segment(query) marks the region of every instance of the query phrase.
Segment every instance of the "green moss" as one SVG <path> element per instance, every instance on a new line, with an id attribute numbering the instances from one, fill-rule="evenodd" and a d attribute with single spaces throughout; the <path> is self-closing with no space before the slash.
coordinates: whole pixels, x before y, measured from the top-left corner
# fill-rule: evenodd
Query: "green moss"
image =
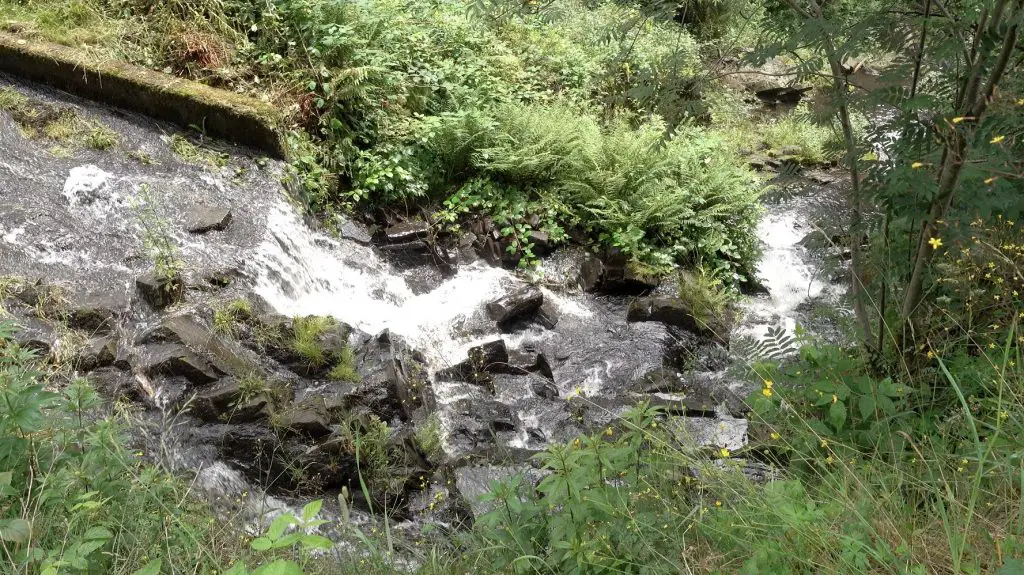
<path id="1" fill-rule="evenodd" d="M 85 142 L 89 148 L 99 150 L 106 150 L 114 146 L 118 143 L 117 133 L 105 126 L 97 123 L 92 126 L 84 135 Z"/>

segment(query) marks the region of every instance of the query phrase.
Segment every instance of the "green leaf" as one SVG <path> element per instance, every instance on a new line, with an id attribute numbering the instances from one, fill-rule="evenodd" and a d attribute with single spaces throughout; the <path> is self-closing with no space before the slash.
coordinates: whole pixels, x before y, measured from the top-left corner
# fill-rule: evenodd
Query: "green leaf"
<path id="1" fill-rule="evenodd" d="M 873 397 L 869 395 L 862 395 L 857 402 L 862 419 L 867 419 L 872 415 L 875 409 L 875 401 Z"/>
<path id="2" fill-rule="evenodd" d="M 99 526 L 95 526 L 87 530 L 83 537 L 86 540 L 107 540 L 112 538 L 113 534 L 106 528 Z"/>
<path id="3" fill-rule="evenodd" d="M 12 484 L 13 473 L 9 471 L 5 472 L 0 472 L 0 488 L 8 487 Z"/>
<path id="4" fill-rule="evenodd" d="M 253 575 L 303 575 L 303 571 L 299 565 L 293 561 L 285 560 L 278 560 L 257 569 L 253 572 Z"/>
<path id="5" fill-rule="evenodd" d="M 1024 575 L 1024 561 L 1015 558 L 1011 558 L 1006 560 L 1002 567 L 996 572 L 996 575 Z"/>
<path id="6" fill-rule="evenodd" d="M 333 548 L 333 542 L 329 539 L 323 536 L 317 535 L 307 535 L 302 538 L 302 545 L 307 549 L 327 550 Z"/>
<path id="7" fill-rule="evenodd" d="M 223 573 L 223 575 L 249 575 L 249 571 L 247 567 L 244 563 L 236 563 Z"/>
<path id="8" fill-rule="evenodd" d="M 31 526 L 29 522 L 23 519 L 8 519 L 6 520 L 0 520 L 0 541 L 4 541 L 22 544 L 26 543 L 29 539 L 31 531 Z"/>
<path id="9" fill-rule="evenodd" d="M 162 559 L 157 559 L 150 562 L 139 570 L 135 571 L 133 575 L 158 575 L 162 567 Z"/>
<path id="10" fill-rule="evenodd" d="M 266 533 L 266 536 L 272 540 L 279 539 L 284 533 L 287 528 L 295 524 L 297 520 L 292 514 L 284 514 L 277 517 L 271 524 Z"/>
<path id="11" fill-rule="evenodd" d="M 252 541 L 250 545 L 253 550 L 260 551 L 265 551 L 270 549 L 272 545 L 272 541 L 266 537 L 258 537 Z"/>
<path id="12" fill-rule="evenodd" d="M 845 404 L 839 401 L 832 403 L 829 409 L 828 417 L 830 422 L 837 431 L 841 430 L 847 419 L 847 410 Z"/>
<path id="13" fill-rule="evenodd" d="M 323 503 L 322 500 L 314 500 L 305 505 L 302 511 L 302 516 L 304 521 L 309 521 L 313 519 L 320 511 Z"/>

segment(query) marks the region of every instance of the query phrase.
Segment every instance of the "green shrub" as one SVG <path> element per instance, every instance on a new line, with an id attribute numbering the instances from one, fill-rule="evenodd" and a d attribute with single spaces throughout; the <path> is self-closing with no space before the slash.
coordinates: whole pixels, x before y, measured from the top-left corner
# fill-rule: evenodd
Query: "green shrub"
<path id="1" fill-rule="evenodd" d="M 325 316 L 294 317 L 292 327 L 292 335 L 290 346 L 293 351 L 315 367 L 325 366 L 329 359 L 319 339 L 326 330 L 335 323 L 332 318 Z"/>
<path id="2" fill-rule="evenodd" d="M 356 368 L 354 354 L 350 347 L 346 345 L 337 357 L 337 362 L 334 366 L 328 373 L 328 377 L 333 380 L 351 382 L 358 382 L 361 378 Z"/>

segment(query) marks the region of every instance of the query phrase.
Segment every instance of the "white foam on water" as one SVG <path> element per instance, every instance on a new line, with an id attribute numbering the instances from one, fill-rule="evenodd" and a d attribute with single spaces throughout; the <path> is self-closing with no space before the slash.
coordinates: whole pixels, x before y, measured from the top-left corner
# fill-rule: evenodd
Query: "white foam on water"
<path id="1" fill-rule="evenodd" d="M 85 165 L 72 168 L 63 186 L 63 194 L 68 200 L 70 206 L 97 218 L 103 217 L 111 212 L 115 208 L 123 205 L 123 200 L 120 195 L 113 191 L 111 186 L 114 176 L 94 165 Z"/>
<path id="2" fill-rule="evenodd" d="M 794 332 L 797 320 L 796 310 L 801 303 L 819 296 L 824 292 L 826 285 L 818 276 L 814 268 L 805 261 L 804 249 L 799 243 L 803 236 L 799 223 L 799 214 L 794 208 L 778 212 L 766 214 L 758 225 L 757 235 L 761 240 L 764 248 L 762 258 L 757 267 L 758 275 L 769 292 L 769 298 L 752 298 L 747 305 L 747 318 L 737 330 L 757 338 L 764 336 L 769 328 L 778 325 L 783 326 L 789 334 Z"/>
<path id="3" fill-rule="evenodd" d="M 417 295 L 371 248 L 350 242 L 338 242 L 309 229 L 289 204 L 281 203 L 271 210 L 268 219 L 267 236 L 248 263 L 255 278 L 254 290 L 280 313 L 288 315 L 329 315 L 371 334 L 387 329 L 407 339 L 411 345 L 429 355 L 434 366 L 455 363 L 464 358 L 465 349 L 481 339 L 457 332 L 461 322 L 480 310 L 485 303 L 499 297 L 517 282 L 509 272 L 480 263 L 464 266 L 452 277 L 430 292 Z"/>

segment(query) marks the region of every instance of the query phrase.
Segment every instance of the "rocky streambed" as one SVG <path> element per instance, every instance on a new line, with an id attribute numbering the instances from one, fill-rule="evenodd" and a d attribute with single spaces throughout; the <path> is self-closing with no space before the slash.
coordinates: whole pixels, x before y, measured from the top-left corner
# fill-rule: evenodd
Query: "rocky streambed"
<path id="1" fill-rule="evenodd" d="M 457 527 L 472 522 L 478 498 L 492 479 L 522 471 L 532 455 L 548 445 L 609 424 L 642 399 L 669 407 L 687 442 L 735 450 L 745 444 L 744 398 L 750 387 L 729 365 L 759 350 L 766 335 L 792 335 L 796 323 L 813 323 L 818 308 L 835 309 L 843 294 L 841 273 L 829 278 L 811 253 L 827 254 L 827 245 L 808 253 L 817 233 L 809 221 L 832 210 L 836 178 L 825 173 L 791 182 L 801 195 L 770 203 L 760 231 L 766 254 L 759 271 L 766 289 L 751 297 L 737 326 L 697 324 L 672 285 L 657 285 L 630 273 L 621 257 L 562 248 L 541 260 L 542 281 L 532 283 L 501 266 L 501 246 L 485 220 L 450 246 L 435 241 L 429 224 L 408 219 L 377 227 L 340 219 L 329 234 L 306 220 L 287 191 L 285 165 L 214 141 L 196 148 L 167 125 L 20 83 L 17 91 L 51 108 L 107 127 L 118 135 L 116 145 L 103 150 L 30 132 L 10 114 L 0 114 L 0 298 L 24 342 L 90 379 L 115 404 L 132 407 L 134 427 L 147 455 L 175 469 L 195 472 L 199 490 L 257 521 L 299 499 L 322 498 L 345 487 L 358 495 L 360 476 L 368 485 L 369 502 L 356 495 L 356 508 L 385 507 L 401 521 Z M 171 245 L 185 277 L 181 300 L 171 305 L 154 295 L 151 256 L 154 237 Z"/>

